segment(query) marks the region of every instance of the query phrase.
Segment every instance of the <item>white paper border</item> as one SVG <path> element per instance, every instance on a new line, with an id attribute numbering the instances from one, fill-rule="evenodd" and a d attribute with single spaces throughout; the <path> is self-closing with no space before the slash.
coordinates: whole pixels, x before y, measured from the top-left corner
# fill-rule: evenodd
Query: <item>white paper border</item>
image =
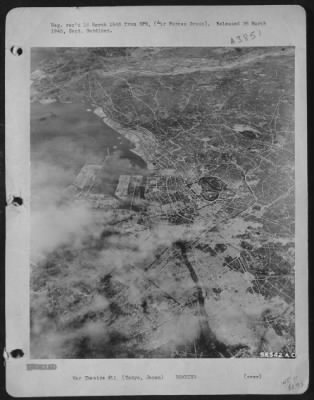
<path id="1" fill-rule="evenodd" d="M 278 394 L 290 392 L 286 379 L 295 379 L 303 385 L 294 389 L 293 393 L 305 392 L 308 384 L 308 340 L 307 237 L 307 156 L 306 95 L 306 59 L 305 10 L 299 6 L 222 6 L 165 7 L 55 8 L 17 8 L 9 12 L 6 22 L 6 187 L 8 200 L 12 194 L 24 198 L 24 205 L 20 207 L 9 205 L 7 209 L 6 258 L 6 349 L 8 353 L 14 348 L 24 349 L 25 357 L 18 359 L 8 358 L 6 362 L 7 378 L 7 391 L 14 396 L 50 396 L 170 394 L 240 394 L 249 393 Z M 267 20 L 267 27 L 261 27 L 264 35 L 246 46 L 295 46 L 295 91 L 296 183 L 296 359 L 135 359 L 121 360 L 46 360 L 57 365 L 57 370 L 27 372 L 26 365 L 29 361 L 29 241 L 30 211 L 29 207 L 30 191 L 30 113 L 29 109 L 30 47 L 157 46 L 230 46 L 230 36 L 245 32 L 244 27 L 212 28 L 209 34 L 194 34 L 188 28 L 159 31 L 145 35 L 142 31 L 127 31 L 122 35 L 115 34 L 97 35 L 50 35 L 49 22 L 69 22 L 81 19 L 99 21 L 106 19 L 127 20 L 173 20 L 188 19 L 193 19 L 214 21 L 219 20 Z M 71 379 L 73 375 L 110 375 L 132 374 L 135 370 L 139 374 L 164 375 L 164 381 L 120 382 L 103 381 L 99 382 L 76 382 Z M 198 380 L 175 380 L 175 374 L 198 374 Z M 13 56 L 10 51 L 13 45 L 21 46 L 24 53 L 20 56 Z M 245 374 L 262 375 L 262 379 L 250 381 L 244 378 Z"/>

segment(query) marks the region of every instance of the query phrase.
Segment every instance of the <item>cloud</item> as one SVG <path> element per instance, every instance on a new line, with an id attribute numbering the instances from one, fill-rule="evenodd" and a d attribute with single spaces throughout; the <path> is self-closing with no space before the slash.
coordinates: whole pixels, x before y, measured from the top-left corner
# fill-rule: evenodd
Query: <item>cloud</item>
<path id="1" fill-rule="evenodd" d="M 67 243 L 75 247 L 78 247 L 82 240 L 86 231 L 94 221 L 94 217 L 85 206 L 79 205 L 57 207 L 53 205 L 48 205 L 41 209 L 33 212 L 31 220 L 31 240 L 32 258 L 36 260 L 52 252 L 62 245 Z"/>
<path id="2" fill-rule="evenodd" d="M 190 344 L 197 339 L 200 333 L 200 327 L 199 318 L 191 313 L 184 311 L 183 310 L 182 314 L 176 316 L 170 313 L 168 315 L 169 320 L 159 328 L 155 335 L 153 335 L 150 346 L 152 350 L 161 347 L 169 350 L 167 351 L 174 352 L 177 348 L 177 346 L 188 344 Z M 165 320 L 167 320 L 167 313 L 164 313 L 165 316 Z"/>
<path id="3" fill-rule="evenodd" d="M 278 297 L 271 300 L 266 299 L 261 295 L 240 290 L 236 294 L 231 290 L 224 290 L 217 301 L 213 296 L 207 299 L 205 307 L 208 314 L 210 327 L 219 339 L 224 343 L 228 345 L 240 345 L 247 346 L 252 353 L 256 352 L 260 345 L 261 340 L 265 333 L 265 322 L 262 317 L 264 312 L 268 310 L 284 309 L 286 305 Z M 270 341 L 269 346 L 278 350 L 282 348 L 277 346 L 278 340 L 278 336 L 271 327 L 270 330 L 265 339 Z M 238 273 L 239 279 L 241 279 L 241 274 Z"/>
<path id="4" fill-rule="evenodd" d="M 198 340 L 200 333 L 199 316 L 188 307 L 180 306 L 195 295 L 195 284 L 180 257 L 170 256 L 170 261 L 161 273 L 159 267 L 145 271 L 145 267 L 152 263 L 161 250 L 168 249 L 170 254 L 176 241 L 181 240 L 192 242 L 199 238 L 206 242 L 214 243 L 222 239 L 213 232 L 208 233 L 208 223 L 201 220 L 188 225 L 172 225 L 165 223 L 155 223 L 148 229 L 136 223 L 136 213 L 125 207 L 123 217 L 130 220 L 117 225 L 117 214 L 112 211 L 95 212 L 85 204 L 76 202 L 66 196 L 66 188 L 73 183 L 79 170 L 78 166 L 83 166 L 87 160 L 99 163 L 99 157 L 91 150 L 83 151 L 71 138 L 57 138 L 36 145 L 32 157 L 31 249 L 33 262 L 32 313 L 32 355 L 39 357 L 83 357 L 95 350 L 98 355 L 106 355 L 112 339 L 121 333 L 121 349 L 116 348 L 119 355 L 126 337 L 132 343 L 131 337 L 139 331 L 145 330 L 151 332 L 142 343 L 146 350 L 153 351 L 161 347 L 171 353 L 179 346 L 186 344 L 191 350 L 193 342 Z M 253 278 L 250 274 L 232 271 L 223 272 L 223 261 L 204 252 L 192 250 L 188 254 L 207 296 L 205 306 L 210 327 L 220 341 L 230 346 L 243 345 L 248 346 L 252 352 L 256 351 L 263 336 L 270 347 L 279 346 L 282 340 L 272 328 L 266 331 L 261 317 L 266 310 L 280 310 L 284 305 L 278 300 L 266 300 L 263 296 L 247 292 Z M 108 157 L 95 183 L 100 191 L 113 194 L 119 176 L 124 174 L 145 175 L 147 171 L 135 165 L 117 150 Z M 235 218 L 220 229 L 225 241 L 236 243 L 235 235 L 245 231 L 249 223 Z M 105 291 L 102 279 L 111 275 L 110 294 Z M 222 288 L 218 300 L 212 293 L 213 288 Z M 80 349 L 85 339 L 88 349 Z"/>

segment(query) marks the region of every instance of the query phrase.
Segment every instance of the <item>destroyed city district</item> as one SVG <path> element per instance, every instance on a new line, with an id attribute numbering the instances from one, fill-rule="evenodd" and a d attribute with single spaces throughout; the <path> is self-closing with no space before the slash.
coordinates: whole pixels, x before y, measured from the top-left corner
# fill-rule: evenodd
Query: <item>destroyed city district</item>
<path id="1" fill-rule="evenodd" d="M 31 357 L 36 358 L 218 358 L 294 357 L 295 353 L 294 240 L 295 189 L 294 170 L 294 47 L 227 47 L 95 48 L 31 48 L 31 276 L 30 289 Z"/>

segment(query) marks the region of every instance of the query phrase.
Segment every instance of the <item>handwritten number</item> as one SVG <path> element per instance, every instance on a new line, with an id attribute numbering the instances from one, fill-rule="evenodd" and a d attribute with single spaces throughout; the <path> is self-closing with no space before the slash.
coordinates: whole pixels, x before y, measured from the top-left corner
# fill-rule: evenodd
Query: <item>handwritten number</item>
<path id="1" fill-rule="evenodd" d="M 263 35 L 262 34 L 261 30 L 256 30 L 258 31 L 252 31 L 249 33 L 245 33 L 241 35 L 238 35 L 234 37 L 231 37 L 230 40 L 231 44 L 243 43 L 244 41 L 248 41 L 253 40 L 257 38 L 257 34 L 259 36 Z"/>

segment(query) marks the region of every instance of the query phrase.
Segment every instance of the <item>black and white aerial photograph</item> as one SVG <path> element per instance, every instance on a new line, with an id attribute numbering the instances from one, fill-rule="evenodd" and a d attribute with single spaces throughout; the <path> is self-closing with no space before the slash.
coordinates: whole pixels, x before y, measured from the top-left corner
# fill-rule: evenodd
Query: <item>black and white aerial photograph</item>
<path id="1" fill-rule="evenodd" d="M 30 97 L 31 187 L 30 355 L 32 359 L 235 358 L 295 358 L 295 117 L 294 104 L 295 48 L 288 47 L 32 47 L 31 53 Z"/>

